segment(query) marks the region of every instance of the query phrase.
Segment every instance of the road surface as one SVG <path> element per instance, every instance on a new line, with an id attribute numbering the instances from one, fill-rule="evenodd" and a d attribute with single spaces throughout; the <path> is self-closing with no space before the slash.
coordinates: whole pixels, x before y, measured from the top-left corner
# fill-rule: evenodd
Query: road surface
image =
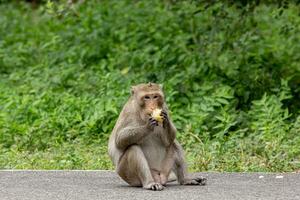
<path id="1" fill-rule="evenodd" d="M 207 178 L 208 182 L 206 186 L 180 186 L 175 182 L 170 184 L 162 191 L 149 191 L 138 188 L 130 187 L 117 176 L 114 172 L 108 171 L 12 171 L 0 171 L 0 200 L 105 200 L 116 199 L 120 200 L 141 199 L 145 199 L 149 200 L 156 199 L 171 200 L 182 199 L 193 200 L 191 199 L 204 200 L 234 200 L 238 199 L 245 200 L 259 199 L 264 200 L 300 200 L 300 173 L 285 173 L 281 174 L 263 173 L 198 173 Z"/>

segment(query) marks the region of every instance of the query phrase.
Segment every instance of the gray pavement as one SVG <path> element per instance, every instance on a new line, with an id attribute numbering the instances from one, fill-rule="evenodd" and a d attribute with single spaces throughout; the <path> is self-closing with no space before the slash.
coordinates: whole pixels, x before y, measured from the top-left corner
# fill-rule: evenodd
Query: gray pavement
<path id="1" fill-rule="evenodd" d="M 186 199 L 190 200 L 195 199 L 199 200 L 203 199 L 208 200 L 234 200 L 238 199 L 245 200 L 251 199 L 272 200 L 300 200 L 300 173 L 285 173 L 281 174 L 263 173 L 198 173 L 207 178 L 209 183 L 205 186 L 180 186 L 175 182 L 170 184 L 162 191 L 149 191 L 138 188 L 130 187 L 117 176 L 114 172 L 108 171 L 5 171 L 0 171 L 0 200 L 99 200 L 116 199 L 120 200 L 141 199 L 161 199 L 165 200 Z"/>

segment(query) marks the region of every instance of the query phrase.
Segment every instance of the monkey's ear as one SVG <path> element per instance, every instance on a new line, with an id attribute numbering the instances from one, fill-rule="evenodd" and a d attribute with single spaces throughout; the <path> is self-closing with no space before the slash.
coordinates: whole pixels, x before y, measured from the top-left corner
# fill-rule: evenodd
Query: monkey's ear
<path id="1" fill-rule="evenodd" d="M 160 89 L 163 90 L 163 84 L 159 84 Z"/>
<path id="2" fill-rule="evenodd" d="M 133 95 L 134 95 L 136 87 L 135 89 L 135 86 L 131 86 L 131 91 L 130 91 L 132 96 Z"/>

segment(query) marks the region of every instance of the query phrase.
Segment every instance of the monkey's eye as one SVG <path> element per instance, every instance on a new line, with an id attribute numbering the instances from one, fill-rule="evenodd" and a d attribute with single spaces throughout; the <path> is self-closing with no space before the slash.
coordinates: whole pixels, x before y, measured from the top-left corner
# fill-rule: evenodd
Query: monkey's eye
<path id="1" fill-rule="evenodd" d="M 152 98 L 157 99 L 159 97 L 156 95 Z"/>
<path id="2" fill-rule="evenodd" d="M 145 100 L 149 100 L 151 98 L 149 96 L 145 96 L 144 98 Z"/>

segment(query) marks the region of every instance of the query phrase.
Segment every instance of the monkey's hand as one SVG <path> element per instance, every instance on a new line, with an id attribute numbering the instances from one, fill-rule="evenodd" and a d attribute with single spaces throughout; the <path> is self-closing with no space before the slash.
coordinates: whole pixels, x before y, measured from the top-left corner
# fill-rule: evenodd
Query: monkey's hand
<path id="1" fill-rule="evenodd" d="M 153 117 L 149 117 L 148 126 L 148 127 L 152 132 L 154 129 L 154 127 L 158 126 L 158 121 L 156 121 Z"/>
<path id="2" fill-rule="evenodd" d="M 166 128 L 169 124 L 169 117 L 167 111 L 163 110 L 161 113 L 161 117 L 163 118 L 163 127 Z"/>

